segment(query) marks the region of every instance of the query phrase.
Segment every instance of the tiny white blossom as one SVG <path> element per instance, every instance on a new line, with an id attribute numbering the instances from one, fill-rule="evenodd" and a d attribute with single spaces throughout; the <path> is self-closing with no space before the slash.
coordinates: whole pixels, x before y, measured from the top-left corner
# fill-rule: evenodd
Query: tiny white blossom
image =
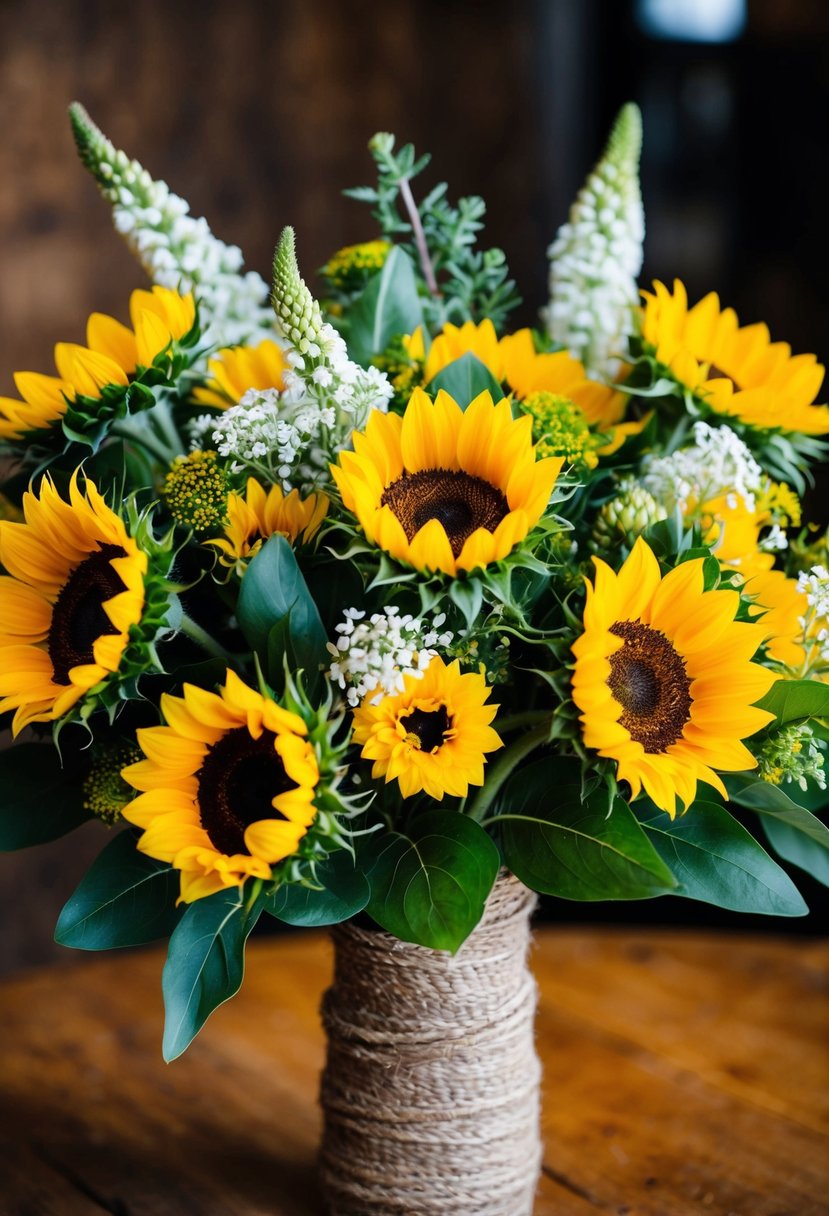
<path id="1" fill-rule="evenodd" d="M 683 513 L 725 494 L 734 508 L 740 499 L 749 511 L 755 511 L 756 498 L 766 479 L 762 469 L 738 435 L 727 426 L 713 427 L 702 421 L 694 423 L 694 443 L 667 456 L 645 458 L 642 485 L 671 512 L 677 505 Z"/>
<path id="2" fill-rule="evenodd" d="M 344 691 L 349 706 L 356 707 L 368 696 L 370 704 L 377 704 L 385 696 L 403 692 L 406 675 L 420 677 L 438 653 L 436 644 L 445 649 L 452 643 L 454 635 L 448 631 L 438 635 L 434 626 L 445 621 L 445 614 L 437 614 L 432 621 L 401 613 L 393 604 L 365 619 L 365 612 L 354 608 L 345 609 L 343 621 L 335 626 L 336 642 L 327 644 L 333 660 L 329 667 L 329 678 Z"/>

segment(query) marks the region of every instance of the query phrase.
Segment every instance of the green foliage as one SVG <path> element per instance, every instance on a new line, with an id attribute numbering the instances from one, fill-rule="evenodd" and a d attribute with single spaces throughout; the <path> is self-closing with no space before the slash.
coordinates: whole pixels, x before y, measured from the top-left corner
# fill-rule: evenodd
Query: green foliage
<path id="1" fill-rule="evenodd" d="M 179 888 L 179 873 L 167 865 L 137 851 L 135 833 L 130 830 L 119 833 L 107 844 L 62 910 L 55 932 L 55 939 L 59 944 L 85 950 L 95 950 L 138 945 L 169 935 L 178 923 L 181 913 L 176 904 Z"/>
<path id="2" fill-rule="evenodd" d="M 806 915 L 808 909 L 790 878 L 771 858 L 748 831 L 743 827 L 719 803 L 697 801 L 682 815 L 672 821 L 663 811 L 653 810 L 641 819 L 642 825 L 655 848 L 680 884 L 672 893 L 740 912 L 787 916 Z"/>
<path id="3" fill-rule="evenodd" d="M 281 535 L 273 534 L 254 557 L 243 578 L 237 608 L 237 618 L 245 637 L 259 656 L 270 682 L 276 689 L 282 686 L 286 661 L 291 671 L 304 671 L 306 687 L 311 688 L 318 682 L 320 666 L 325 660 L 327 638 L 319 613 L 288 541 Z"/>
<path id="4" fill-rule="evenodd" d="M 348 311 L 347 334 L 349 353 L 353 361 L 368 367 L 373 357 L 384 352 L 396 335 L 413 333 L 416 328 L 423 324 L 423 310 L 414 269 L 409 257 L 399 248 L 392 248 L 380 273 L 373 277 Z"/>
<path id="5" fill-rule="evenodd" d="M 495 820 L 500 824 L 504 857 L 509 868 L 531 889 L 573 900 L 635 899 L 649 898 L 675 891 L 679 885 L 625 802 L 618 797 L 612 799 L 608 813 L 608 795 L 599 789 L 583 800 L 579 764 L 545 757 L 514 773 L 504 786 Z"/>
<path id="6" fill-rule="evenodd" d="M 808 718 L 829 718 L 829 686 L 816 680 L 796 680 L 780 679 L 775 682 L 767 694 L 757 705 L 775 715 L 776 725 L 781 726 L 787 723 Z"/>
<path id="7" fill-rule="evenodd" d="M 442 369 L 427 386 L 429 394 L 435 396 L 440 389 L 446 391 L 464 410 L 481 392 L 489 391 L 494 402 L 501 400 L 504 395 L 500 385 L 485 365 L 473 353 L 466 353 Z"/>
<path id="8" fill-rule="evenodd" d="M 377 188 L 359 187 L 345 192 L 348 196 L 373 205 L 373 213 L 385 238 L 399 245 L 418 268 L 424 299 L 425 319 L 431 328 L 438 329 L 447 321 L 461 323 L 470 318 L 477 321 L 489 316 L 496 328 L 502 327 L 508 314 L 521 302 L 511 278 L 501 249 L 475 250 L 486 209 L 483 199 L 475 195 L 460 199 L 456 208 L 446 200 L 447 183 L 440 183 L 422 200 L 417 209 L 435 280 L 434 286 L 429 284 L 419 257 L 411 213 L 406 208 L 406 218 L 400 213 L 400 202 L 414 206 L 409 184 L 429 163 L 429 155 L 416 159 L 413 146 L 408 144 L 395 151 L 395 136 L 379 132 L 370 140 L 369 147 L 378 168 Z"/>
<path id="9" fill-rule="evenodd" d="M 283 884 L 267 897 L 264 903 L 264 910 L 277 919 L 294 926 L 319 927 L 342 922 L 362 911 L 369 901 L 370 889 L 365 875 L 357 866 L 353 855 L 343 848 L 314 866 L 314 875 L 317 885 Z"/>
<path id="10" fill-rule="evenodd" d="M 825 886 L 829 886 L 829 839 L 823 846 L 808 834 L 779 817 L 764 815 L 762 819 L 762 827 L 772 847 L 780 857 L 803 870 Z"/>
<path id="11" fill-rule="evenodd" d="M 485 831 L 471 819 L 454 811 L 436 810 L 415 817 L 405 833 L 390 831 L 367 837 L 359 852 L 359 863 L 365 868 L 372 893 L 366 910 L 379 925 L 402 940 L 455 953 L 479 921 L 499 870 L 499 852 Z"/>
<path id="12" fill-rule="evenodd" d="M 244 903 L 240 889 L 235 886 L 190 904 L 171 937 L 162 979 L 165 1013 L 163 1057 L 168 1063 L 184 1052 L 212 1012 L 240 989 L 244 974 L 244 949 L 247 938 L 262 910 L 258 900 L 250 908 Z"/>
<path id="13" fill-rule="evenodd" d="M 91 818 L 91 812 L 84 807 L 81 783 L 64 769 L 57 749 L 46 743 L 18 743 L 0 752 L 0 851 L 11 851 L 55 840 Z"/>

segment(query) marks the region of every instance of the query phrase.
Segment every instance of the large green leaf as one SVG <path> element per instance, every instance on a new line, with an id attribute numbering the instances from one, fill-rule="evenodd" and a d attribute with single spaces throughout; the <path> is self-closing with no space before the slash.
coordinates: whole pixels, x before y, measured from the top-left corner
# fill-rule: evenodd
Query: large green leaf
<path id="1" fill-rule="evenodd" d="M 771 784 L 750 775 L 739 774 L 729 776 L 726 783 L 730 796 L 734 801 L 763 815 L 773 817 L 808 836 L 823 848 L 829 849 L 829 828 L 809 810 L 787 794 L 781 786 Z"/>
<path id="2" fill-rule="evenodd" d="M 251 911 L 245 908 L 238 887 L 229 889 L 191 903 L 171 937 L 162 979 L 165 1010 L 163 1054 L 166 1061 L 172 1061 L 185 1050 L 213 1011 L 237 992 L 243 980 L 245 942 L 261 911 L 261 904 L 257 903 Z"/>
<path id="3" fill-rule="evenodd" d="M 740 912 L 787 916 L 805 915 L 809 910 L 790 878 L 765 851 L 748 831 L 719 804 L 700 801 L 694 803 L 685 814 L 672 821 L 664 812 L 656 810 L 641 821 L 654 846 L 679 882 L 679 887 L 672 893 Z"/>
<path id="4" fill-rule="evenodd" d="M 137 945 L 169 935 L 178 923 L 182 912 L 175 906 L 179 890 L 179 875 L 176 870 L 136 850 L 136 835 L 131 831 L 124 831 L 111 840 L 95 861 L 61 912 L 55 932 L 55 940 L 63 945 L 86 950 L 96 950 Z"/>
<path id="5" fill-rule="evenodd" d="M 615 798 L 609 814 L 605 792 L 598 791 L 582 803 L 579 785 L 566 783 L 561 764 L 549 759 L 541 759 L 513 774 L 505 787 L 498 809 L 506 864 L 527 886 L 537 891 L 573 900 L 646 899 L 674 891 L 678 885 L 624 800 Z"/>
<path id="6" fill-rule="evenodd" d="M 349 310 L 348 319 L 348 347 L 352 360 L 367 367 L 374 356 L 382 352 L 396 335 L 413 333 L 423 322 L 422 304 L 418 294 L 416 277 L 410 260 L 400 248 L 393 247 L 380 273 L 373 277 Z"/>
<path id="7" fill-rule="evenodd" d="M 775 852 L 785 860 L 805 871 L 822 884 L 829 886 L 829 850 L 804 832 L 779 818 L 765 814 L 761 820 L 764 832 Z"/>
<path id="8" fill-rule="evenodd" d="M 278 687 L 281 683 L 283 662 L 287 658 L 290 669 L 305 671 L 307 687 L 312 688 L 318 679 L 320 664 L 325 661 L 327 637 L 319 613 L 298 565 L 292 549 L 285 537 L 275 534 L 270 538 L 251 562 L 243 578 L 237 608 L 238 621 L 249 643 L 258 654 L 272 684 Z"/>
<path id="9" fill-rule="evenodd" d="M 322 889 L 313 889 L 294 884 L 283 885 L 265 900 L 264 909 L 279 920 L 298 926 L 318 927 L 342 922 L 362 911 L 369 901 L 370 891 L 368 881 L 362 870 L 356 867 L 354 858 L 348 850 L 341 849 L 316 866 L 316 878 Z"/>
<path id="10" fill-rule="evenodd" d="M 482 916 L 486 900 L 497 877 L 500 861 L 498 851 L 487 833 L 475 822 L 459 812 L 440 810 L 428 812 L 415 818 L 406 834 L 391 832 L 367 838 L 360 855 L 360 863 L 365 863 L 371 891 L 367 911 L 380 926 L 401 939 L 433 948 L 456 952 Z"/>
<path id="11" fill-rule="evenodd" d="M 442 369 L 428 384 L 427 390 L 433 397 L 441 389 L 446 392 L 464 409 L 482 392 L 489 391 L 494 401 L 500 401 L 504 395 L 499 383 L 481 360 L 471 353 L 466 353 Z"/>
<path id="12" fill-rule="evenodd" d="M 822 718 L 829 716 L 829 686 L 816 680 L 795 680 L 779 679 L 772 686 L 768 693 L 757 705 L 774 714 L 778 725 L 811 717 Z"/>
<path id="13" fill-rule="evenodd" d="M 24 743 L 14 745 L 0 752 L 0 851 L 12 851 L 58 839 L 92 817 L 84 806 L 81 784 L 69 776 L 62 766 L 59 754 L 51 744 Z"/>

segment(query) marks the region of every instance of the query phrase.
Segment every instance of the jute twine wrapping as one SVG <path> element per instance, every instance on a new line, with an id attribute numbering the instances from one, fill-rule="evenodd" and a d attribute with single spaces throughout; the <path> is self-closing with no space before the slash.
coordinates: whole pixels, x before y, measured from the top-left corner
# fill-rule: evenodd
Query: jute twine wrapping
<path id="1" fill-rule="evenodd" d="M 320 1090 L 325 1122 L 321 1159 L 322 1185 L 330 1216 L 531 1216 L 541 1159 L 539 1132 L 540 1065 L 534 1046 L 535 983 L 527 967 L 530 915 L 536 899 L 517 879 L 502 872 L 491 895 L 483 919 L 455 956 L 399 941 L 386 933 L 345 924 L 334 929 L 335 978 L 323 1001 L 323 1020 L 328 1036 L 328 1056 Z"/>

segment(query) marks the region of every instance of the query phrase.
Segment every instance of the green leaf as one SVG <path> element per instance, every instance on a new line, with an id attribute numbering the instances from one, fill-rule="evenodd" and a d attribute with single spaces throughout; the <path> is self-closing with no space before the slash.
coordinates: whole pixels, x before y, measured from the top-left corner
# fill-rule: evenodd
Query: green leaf
<path id="1" fill-rule="evenodd" d="M 415 817 L 407 834 L 391 832 L 367 838 L 360 854 L 360 862 L 365 863 L 371 891 L 367 911 L 380 926 L 400 939 L 436 949 L 456 951 L 481 919 L 487 898 L 497 877 L 500 861 L 497 848 L 484 830 L 474 821 L 456 811 L 437 810 Z"/>
<path id="2" fill-rule="evenodd" d="M 56 840 L 92 817 L 83 804 L 83 792 L 79 781 L 70 777 L 62 766 L 59 754 L 51 744 L 25 743 L 14 745 L 0 752 L 0 851 L 11 851 Z"/>
<path id="3" fill-rule="evenodd" d="M 796 680 L 778 679 L 757 706 L 775 714 L 778 727 L 790 722 L 812 717 L 820 718 L 829 716 L 829 686 L 816 680 Z"/>
<path id="4" fill-rule="evenodd" d="M 237 608 L 237 618 L 247 640 L 260 657 L 271 683 L 277 687 L 281 684 L 283 659 L 287 657 L 292 670 L 304 670 L 309 689 L 318 680 L 320 665 L 325 661 L 327 638 L 319 612 L 306 584 L 290 545 L 284 536 L 275 534 L 270 538 L 251 562 L 243 578 Z"/>
<path id="5" fill-rule="evenodd" d="M 362 911 L 369 901 L 370 889 L 366 875 L 356 867 L 354 859 L 348 850 L 342 849 L 315 867 L 316 879 L 323 889 L 317 890 L 295 884 L 282 885 L 264 903 L 265 910 L 278 919 L 292 925 L 318 927 L 342 922 Z"/>
<path id="6" fill-rule="evenodd" d="M 780 787 L 749 775 L 729 775 L 726 782 L 730 797 L 739 804 L 765 815 L 771 816 L 805 834 L 823 848 L 829 849 L 829 828 L 806 808 L 792 798 Z"/>
<path id="7" fill-rule="evenodd" d="M 762 827 L 770 843 L 776 852 L 785 860 L 805 871 L 824 885 L 829 886 L 829 849 L 801 830 L 779 818 L 768 816 L 762 816 Z"/>
<path id="8" fill-rule="evenodd" d="M 381 353 L 396 335 L 413 333 L 418 326 L 423 324 L 423 313 L 412 262 L 401 249 L 395 246 L 389 254 L 380 273 L 371 279 L 348 313 L 348 345 L 351 358 L 363 366 L 368 366 L 374 356 Z"/>
<path id="9" fill-rule="evenodd" d="M 700 801 L 694 803 L 685 814 L 672 821 L 666 813 L 655 809 L 641 821 L 654 846 L 680 884 L 674 894 L 739 912 L 787 916 L 805 915 L 809 910 L 788 875 L 766 852 L 748 831 L 719 804 Z"/>
<path id="10" fill-rule="evenodd" d="M 59 944 L 83 950 L 95 950 L 138 945 L 169 935 L 180 919 L 181 911 L 175 907 L 179 891 L 179 873 L 167 865 L 159 862 L 136 850 L 136 835 L 131 831 L 124 831 L 111 840 L 95 861 L 61 912 L 55 932 L 55 939 Z"/>
<path id="11" fill-rule="evenodd" d="M 607 793 L 599 790 L 582 803 L 580 781 L 572 779 L 569 773 L 577 774 L 578 765 L 568 768 L 552 759 L 542 759 L 514 773 L 504 788 L 497 819 L 501 823 L 505 863 L 526 885 L 537 891 L 573 900 L 596 900 L 649 898 L 674 891 L 678 885 L 624 800 L 615 797 L 609 815 Z"/>
<path id="12" fill-rule="evenodd" d="M 481 360 L 471 353 L 466 353 L 442 369 L 427 385 L 427 392 L 434 397 L 440 389 L 445 390 L 464 410 L 482 392 L 489 391 L 495 403 L 505 396 L 499 383 Z"/>
<path id="13" fill-rule="evenodd" d="M 172 935 L 162 976 L 165 1016 L 163 1043 L 163 1057 L 168 1063 L 184 1052 L 212 1012 L 239 990 L 243 979 L 245 942 L 261 911 L 261 903 L 249 911 L 245 908 L 239 888 L 235 886 L 190 904 Z"/>

